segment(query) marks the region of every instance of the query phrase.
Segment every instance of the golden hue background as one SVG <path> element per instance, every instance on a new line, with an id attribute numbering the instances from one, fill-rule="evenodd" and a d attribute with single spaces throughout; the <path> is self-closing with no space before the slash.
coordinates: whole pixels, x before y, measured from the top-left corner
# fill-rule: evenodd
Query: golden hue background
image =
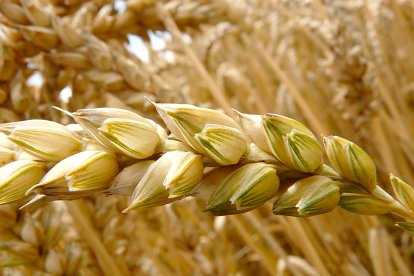
<path id="1" fill-rule="evenodd" d="M 153 107 L 144 97 L 160 102 L 185 103 L 220 109 L 229 114 L 232 108 L 248 113 L 261 114 L 272 112 L 292 117 L 306 124 L 319 136 L 335 134 L 357 143 L 375 159 L 382 187 L 389 191 L 388 172 L 397 175 L 409 183 L 414 183 L 414 2 L 402 0 L 325 0 L 236 0 L 194 0 L 153 1 L 149 0 L 112 1 L 48 0 L 1 0 L 0 8 L 0 122 L 39 118 L 49 119 L 66 124 L 71 122 L 51 106 L 56 106 L 69 110 L 106 106 L 128 109 L 159 121 Z M 274 216 L 269 206 L 241 215 L 215 218 L 202 212 L 203 204 L 194 199 L 187 199 L 167 206 L 122 214 L 128 199 L 98 195 L 75 203 L 55 202 L 35 210 L 17 212 L 17 206 L 0 206 L 0 272 L 6 275 L 238 275 L 410 275 L 414 270 L 412 237 L 393 226 L 396 218 L 390 216 L 373 217 L 351 214 L 337 208 L 331 213 L 308 218 Z"/>

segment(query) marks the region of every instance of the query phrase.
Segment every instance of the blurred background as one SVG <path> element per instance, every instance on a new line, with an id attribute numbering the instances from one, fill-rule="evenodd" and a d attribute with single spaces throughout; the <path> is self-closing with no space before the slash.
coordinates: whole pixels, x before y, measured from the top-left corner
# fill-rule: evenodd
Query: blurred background
<path id="1" fill-rule="evenodd" d="M 1 0 L 0 5 L 0 122 L 42 118 L 67 124 L 72 122 L 51 106 L 56 106 L 72 111 L 82 108 L 114 107 L 127 109 L 161 122 L 146 97 L 158 102 L 187 103 L 220 110 L 231 115 L 233 109 L 252 114 L 278 113 L 294 118 L 309 126 L 317 136 L 338 135 L 357 143 L 373 157 L 377 165 L 380 185 L 389 192 L 388 173 L 397 175 L 409 183 L 414 183 L 414 2 L 402 0 L 178 0 L 166 1 L 144 0 L 115 1 L 45 0 Z M 226 217 L 213 217 L 203 213 L 203 203 L 190 198 L 162 207 L 122 214 L 128 202 L 124 197 L 95 196 L 81 202 L 89 226 L 100 247 L 93 246 L 74 222 L 70 208 L 58 201 L 32 211 L 18 212 L 16 206 L 0 206 L 0 272 L 4 275 L 110 275 L 107 264 L 118 274 L 131 275 L 412 275 L 414 247 L 411 236 L 394 227 L 395 216 L 360 216 L 337 209 L 328 214 L 305 218 L 275 216 L 267 205 L 246 214 Z"/>

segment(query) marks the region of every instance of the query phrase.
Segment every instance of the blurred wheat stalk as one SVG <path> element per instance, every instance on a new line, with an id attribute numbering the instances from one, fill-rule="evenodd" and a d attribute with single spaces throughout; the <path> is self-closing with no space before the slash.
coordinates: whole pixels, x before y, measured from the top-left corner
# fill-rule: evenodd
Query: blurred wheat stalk
<path id="1" fill-rule="evenodd" d="M 246 113 L 261 114 L 268 112 L 283 114 L 303 122 L 317 135 L 339 135 L 355 142 L 370 154 L 377 165 L 379 183 L 386 183 L 390 172 L 414 184 L 413 163 L 413 54 L 414 40 L 412 23 L 414 7 L 411 1 L 238 1 L 159 1 L 125 1 L 123 10 L 116 10 L 111 1 L 4 1 L 0 2 L 1 24 L 0 122 L 7 122 L 38 118 L 48 119 L 66 124 L 68 119 L 50 107 L 54 105 L 69 110 L 107 106 L 122 108 L 156 119 L 153 106 L 145 100 L 145 96 L 160 102 L 188 103 L 224 110 L 227 114 L 232 107 Z M 165 207 L 119 215 L 128 203 L 122 198 L 93 197 L 64 207 L 52 205 L 21 213 L 10 207 L 1 207 L 1 229 L 8 233 L 1 236 L 3 273 L 71 272 L 75 262 L 84 274 L 223 274 L 242 274 L 255 273 L 307 275 L 321 274 L 368 275 L 412 274 L 412 238 L 392 227 L 393 217 L 362 217 L 335 210 L 330 214 L 304 219 L 273 216 L 267 206 L 243 215 L 215 219 L 202 214 L 198 201 L 188 200 Z M 171 36 L 162 50 L 148 48 L 150 60 L 147 64 L 126 50 L 127 34 L 141 36 L 148 45 L 148 31 L 167 31 Z M 47 216 L 58 216 L 57 209 L 69 222 L 57 230 L 66 232 L 57 237 L 58 241 L 46 242 L 49 231 L 56 231 L 56 225 L 47 223 Z M 27 80 L 39 72 L 43 78 L 41 84 L 34 86 Z M 12 153 L 3 146 L 1 151 L 11 158 L 24 158 L 24 153 Z M 76 242 L 83 249 L 81 255 L 65 246 Z M 68 101 L 62 101 L 61 91 L 73 92 Z M 31 252 L 41 255 L 35 261 Z"/>

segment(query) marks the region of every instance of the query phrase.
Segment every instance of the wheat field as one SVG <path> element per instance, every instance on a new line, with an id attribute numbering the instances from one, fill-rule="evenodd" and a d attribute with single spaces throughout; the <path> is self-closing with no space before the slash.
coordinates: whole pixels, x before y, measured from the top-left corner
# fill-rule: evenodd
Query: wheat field
<path id="1" fill-rule="evenodd" d="M 0 275 L 374 275 L 412 275 L 414 271 L 414 7 L 414 2 L 406 0 L 170 0 L 83 1 L 77 0 L 1 0 L 0 8 Z"/>

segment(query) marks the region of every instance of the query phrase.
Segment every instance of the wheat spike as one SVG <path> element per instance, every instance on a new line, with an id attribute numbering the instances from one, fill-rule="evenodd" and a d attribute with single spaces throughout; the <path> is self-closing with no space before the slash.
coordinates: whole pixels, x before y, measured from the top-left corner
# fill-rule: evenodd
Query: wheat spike
<path id="1" fill-rule="evenodd" d="M 337 205 L 356 213 L 369 215 L 376 214 L 393 213 L 409 220 L 414 218 L 413 210 L 406 203 L 411 194 L 401 189 L 397 189 L 399 199 L 407 197 L 402 204 L 377 186 L 375 164 L 366 152 L 348 140 L 335 136 L 325 137 L 325 146 L 332 168 L 322 163 L 322 149 L 316 138 L 308 128 L 292 119 L 274 114 L 267 114 L 263 116 L 240 115 L 243 126 L 244 136 L 240 131 L 241 129 L 233 119 L 217 111 L 189 105 L 171 104 L 155 104 L 159 113 L 169 129 L 181 142 L 189 146 L 190 152 L 178 151 L 168 151 L 159 158 L 156 149 L 146 156 L 155 159 L 151 165 L 142 167 L 145 171 L 137 176 L 131 204 L 126 211 L 141 207 L 149 207 L 163 205 L 192 194 L 208 198 L 206 210 L 215 214 L 231 214 L 240 213 L 256 208 L 275 196 L 279 188 L 279 182 L 286 187 L 293 179 L 294 183 L 274 204 L 276 214 L 307 216 L 323 213 L 331 210 Z M 118 164 L 126 164 L 142 157 L 117 150 L 116 145 L 125 148 L 126 139 L 117 138 L 105 140 L 97 133 L 106 122 L 119 118 L 128 121 L 128 127 L 124 127 L 124 122 L 114 120 L 114 130 L 117 136 L 136 135 L 139 139 L 131 143 L 147 145 L 148 141 L 156 141 L 155 137 L 148 137 L 142 134 L 140 128 L 131 127 L 134 123 L 147 122 L 145 118 L 120 109 L 102 109 L 80 110 L 71 114 L 91 138 L 102 144 L 108 151 L 115 150 L 119 160 L 115 162 L 115 155 L 101 151 L 84 151 L 71 156 L 54 165 L 38 184 L 26 189 L 27 195 L 36 194 L 25 206 L 46 200 L 80 198 L 106 188 L 118 173 Z M 268 152 L 275 157 L 273 165 L 255 161 L 250 161 L 247 157 L 247 146 L 239 147 L 242 143 L 247 144 L 248 139 L 256 145 L 250 149 Z M 37 153 L 39 145 L 31 146 L 19 143 L 14 139 L 9 139 L 17 145 Z M 204 167 L 217 167 L 212 175 L 202 180 Z M 211 196 L 201 195 L 206 186 L 216 186 Z M 9 169 L 2 174 L 2 185 L 6 186 L 9 180 L 4 176 Z M 244 120 L 251 120 L 248 116 L 256 119 L 255 124 L 247 124 Z M 226 156 L 238 158 L 231 162 L 224 162 Z M 104 170 L 105 174 L 95 172 L 95 167 Z M 201 179 L 200 187 L 196 188 L 196 193 L 191 192 Z M 233 139 L 233 132 L 239 133 L 237 139 Z M 3 124 L 2 129 L 8 129 L 9 124 Z M 111 193 L 116 192 L 117 188 L 111 187 Z M 17 164 L 24 161 L 15 161 L 9 165 Z M 235 168 L 227 167 L 239 163 Z M 213 131 L 209 136 L 205 131 Z M 248 153 L 251 156 L 259 153 Z M 17 170 L 18 176 L 23 173 Z"/>

